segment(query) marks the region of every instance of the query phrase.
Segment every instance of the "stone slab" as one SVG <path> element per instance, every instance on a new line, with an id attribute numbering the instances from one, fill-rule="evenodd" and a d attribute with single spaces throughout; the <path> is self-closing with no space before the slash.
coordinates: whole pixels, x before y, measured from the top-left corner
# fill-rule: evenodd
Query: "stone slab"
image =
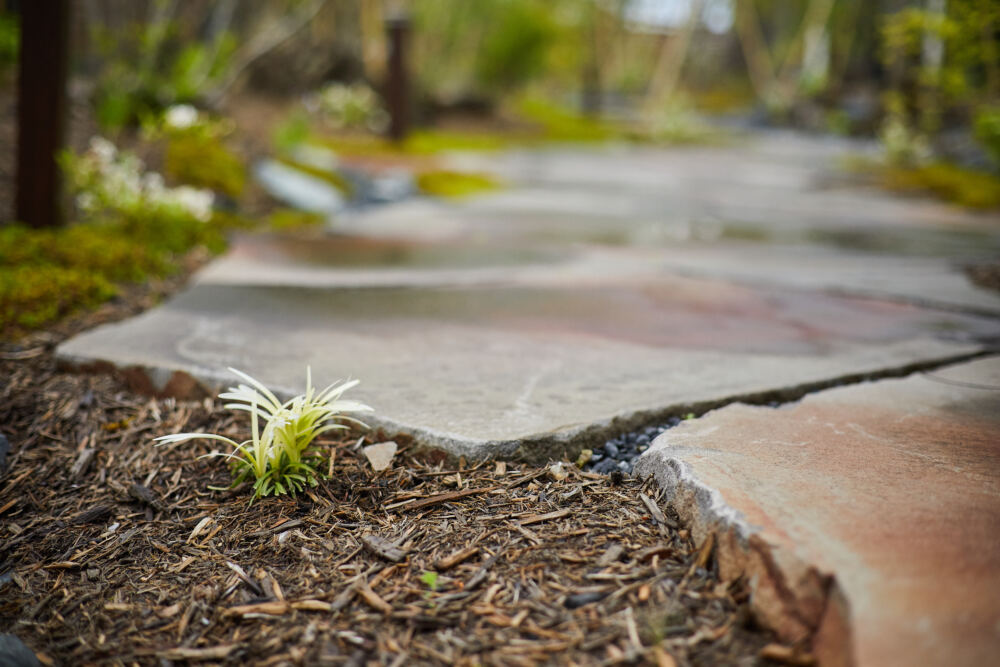
<path id="1" fill-rule="evenodd" d="M 1000 357 L 990 357 L 900 379 L 890 379 L 820 392 L 776 409 L 733 404 L 661 434 L 637 465 L 637 473 L 655 475 L 682 514 L 693 520 L 698 538 L 716 530 L 722 537 L 718 553 L 720 567 L 728 577 L 745 570 L 755 589 L 753 601 L 759 613 L 788 638 L 801 637 L 811 626 L 819 628 L 815 649 L 823 663 L 882 667 L 922 665 L 993 665 L 1000 654 Z"/>
<path id="2" fill-rule="evenodd" d="M 932 256 L 903 256 L 881 253 L 850 252 L 819 246 L 771 244 L 740 244 L 729 242 L 689 244 L 680 247 L 666 247 L 645 253 L 651 261 L 666 270 L 684 275 L 730 280 L 742 284 L 773 285 L 811 289 L 903 301 L 935 308 L 958 309 L 1000 318 L 1000 292 L 979 287 L 970 281 L 960 263 L 946 257 Z"/>
<path id="3" fill-rule="evenodd" d="M 666 276 L 610 282 L 600 275 L 587 282 L 508 286 L 331 288 L 304 286 L 198 284 L 169 303 L 130 320 L 89 331 L 59 346 L 62 359 L 82 365 L 106 362 L 121 368 L 144 368 L 150 388 L 163 388 L 180 370 L 214 388 L 230 380 L 225 368 L 238 367 L 286 394 L 301 390 L 306 364 L 320 383 L 351 376 L 363 380 L 356 397 L 376 407 L 376 423 L 417 436 L 426 443 L 469 457 L 522 454 L 538 459 L 583 447 L 610 433 L 671 414 L 739 398 L 774 393 L 789 395 L 846 378 L 880 373 L 967 355 L 980 349 L 974 338 L 996 331 L 995 321 L 889 303 L 791 290 L 758 290 L 720 282 Z"/>
<path id="4" fill-rule="evenodd" d="M 852 185 L 844 179 L 843 161 L 866 148 L 860 144 L 843 141 L 825 141 L 788 133 L 760 133 L 750 139 L 721 147 L 675 147 L 668 150 L 636 147 L 556 148 L 454 158 L 455 167 L 490 171 L 517 188 L 468 202 L 471 208 L 517 215 L 531 212 L 578 214 L 586 216 L 635 217 L 688 215 L 728 223 L 751 223 L 762 228 L 785 229 L 818 228 L 835 229 L 921 228 L 982 229 L 996 224 L 996 213 L 973 213 L 929 199 L 896 197 L 874 189 Z"/>

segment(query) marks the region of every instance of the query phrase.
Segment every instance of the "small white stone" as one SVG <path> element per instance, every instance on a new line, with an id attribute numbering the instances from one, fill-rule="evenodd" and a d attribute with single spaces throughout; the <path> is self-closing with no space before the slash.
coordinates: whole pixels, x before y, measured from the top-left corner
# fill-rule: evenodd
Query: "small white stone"
<path id="1" fill-rule="evenodd" d="M 398 445 L 393 441 L 388 441 L 368 446 L 363 448 L 363 452 L 376 472 L 389 468 L 398 449 Z"/>

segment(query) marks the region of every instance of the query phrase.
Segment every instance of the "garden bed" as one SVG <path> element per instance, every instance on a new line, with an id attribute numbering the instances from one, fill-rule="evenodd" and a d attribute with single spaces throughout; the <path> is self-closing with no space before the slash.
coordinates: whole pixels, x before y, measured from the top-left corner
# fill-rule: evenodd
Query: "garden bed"
<path id="1" fill-rule="evenodd" d="M 617 664 L 755 664 L 769 656 L 801 664 L 807 657 L 772 643 L 772 636 L 755 626 L 744 581 L 719 582 L 711 542 L 698 545 L 661 504 L 655 488 L 627 476 L 586 473 L 570 465 L 536 468 L 495 462 L 451 465 L 427 455 L 412 456 L 405 441 L 388 471 L 374 472 L 358 446 L 385 436 L 359 433 L 326 442 L 333 454 L 329 479 L 299 498 L 268 498 L 249 505 L 247 488 L 216 492 L 208 486 L 227 486 L 230 474 L 221 459 L 199 459 L 210 447 L 200 442 L 154 448 L 152 437 L 184 430 L 204 430 L 242 437 L 246 426 L 214 402 L 182 403 L 127 394 L 111 376 L 71 374 L 58 369 L 51 350 L 59 340 L 79 329 L 128 315 L 150 304 L 152 294 L 136 292 L 93 313 L 0 349 L 0 371 L 7 380 L 0 394 L 0 422 L 12 445 L 1 481 L 0 631 L 18 635 L 48 664 L 146 664 L 191 661 L 231 664 Z"/>

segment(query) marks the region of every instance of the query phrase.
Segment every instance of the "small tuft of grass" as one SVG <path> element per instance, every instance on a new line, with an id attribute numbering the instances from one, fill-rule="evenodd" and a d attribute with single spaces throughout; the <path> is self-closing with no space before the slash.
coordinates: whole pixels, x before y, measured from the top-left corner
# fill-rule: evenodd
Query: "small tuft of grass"
<path id="1" fill-rule="evenodd" d="M 229 454 L 213 453 L 206 456 L 225 456 L 232 464 L 234 479 L 230 489 L 245 481 L 252 481 L 254 493 L 251 499 L 288 494 L 292 496 L 318 484 L 321 477 L 322 452 L 314 446 L 315 439 L 325 432 L 348 429 L 344 422 L 366 425 L 344 414 L 371 411 L 370 406 L 341 398 L 343 393 L 357 384 L 357 380 L 329 386 L 320 392 L 314 388 L 307 368 L 306 392 L 282 403 L 266 386 L 243 372 L 230 368 L 245 383 L 231 388 L 219 396 L 230 410 L 250 412 L 251 439 L 238 443 L 224 436 L 208 433 L 184 433 L 162 436 L 155 439 L 160 445 L 173 444 L 198 439 L 205 439 L 224 442 L 233 449 Z"/>

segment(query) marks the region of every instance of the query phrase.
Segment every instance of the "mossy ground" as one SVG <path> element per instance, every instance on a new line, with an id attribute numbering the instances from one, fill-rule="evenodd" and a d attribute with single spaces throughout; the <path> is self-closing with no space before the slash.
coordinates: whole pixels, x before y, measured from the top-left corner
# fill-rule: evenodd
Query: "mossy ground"
<path id="1" fill-rule="evenodd" d="M 918 167 L 883 167 L 879 173 L 879 179 L 883 186 L 890 190 L 907 193 L 928 193 L 944 200 L 966 207 L 976 209 L 993 209 L 1000 208 L 1000 177 L 992 173 L 965 168 L 949 163 L 940 162 Z"/>
<path id="2" fill-rule="evenodd" d="M 868 158 L 855 157 L 844 161 L 841 166 L 846 170 L 881 188 L 903 194 L 931 196 L 944 201 L 975 210 L 988 210 L 1000 208 L 1000 175 L 991 172 L 973 169 L 946 162 L 938 162 L 917 166 L 894 165 Z"/>
<path id="3" fill-rule="evenodd" d="M 227 233 L 237 229 L 270 229 L 286 231 L 307 228 L 321 223 L 322 219 L 312 214 L 278 209 L 257 220 L 218 211 L 209 222 L 171 218 L 144 217 L 140 219 L 123 217 L 112 220 L 79 222 L 59 230 L 36 230 L 17 224 L 0 227 L 0 338 L 13 338 L 83 310 L 91 309 L 116 296 L 124 286 L 172 276 L 182 269 L 190 253 L 217 254 L 225 250 Z"/>
<path id="4" fill-rule="evenodd" d="M 205 224 L 197 221 L 161 220 L 153 217 L 140 220 L 129 219 L 75 224 L 63 230 L 38 230 L 15 224 L 0 229 L 0 336 L 9 337 L 43 326 L 79 310 L 94 307 L 116 295 L 119 285 L 169 276 L 178 270 L 185 254 L 198 247 L 219 253 L 225 246 L 225 229 L 233 223 L 230 219 L 219 217 Z"/>
<path id="5" fill-rule="evenodd" d="M 502 187 L 501 183 L 487 173 L 473 173 L 449 170 L 428 170 L 417 175 L 416 182 L 417 186 L 422 193 L 428 195 L 449 198 L 459 198 L 492 191 Z"/>

